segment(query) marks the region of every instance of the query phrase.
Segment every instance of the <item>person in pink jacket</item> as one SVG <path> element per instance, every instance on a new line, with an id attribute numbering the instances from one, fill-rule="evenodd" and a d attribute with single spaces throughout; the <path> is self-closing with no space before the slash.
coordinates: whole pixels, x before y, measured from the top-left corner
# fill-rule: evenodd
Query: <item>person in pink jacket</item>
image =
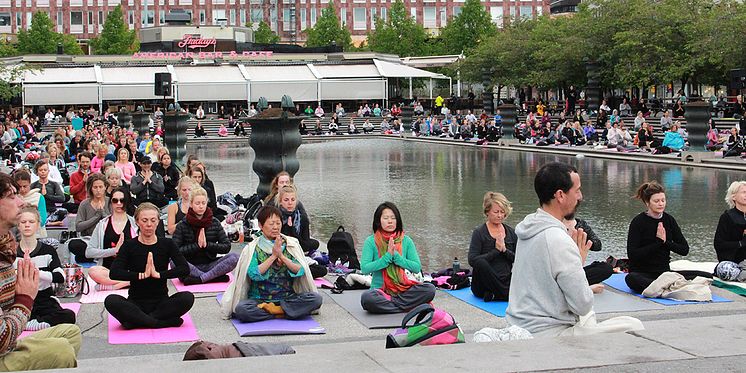
<path id="1" fill-rule="evenodd" d="M 129 150 L 125 148 L 120 148 L 117 152 L 117 160 L 115 163 L 115 167 L 121 170 L 122 178 L 127 184 L 131 184 L 131 179 L 137 172 L 135 167 L 133 163 L 129 159 Z"/>

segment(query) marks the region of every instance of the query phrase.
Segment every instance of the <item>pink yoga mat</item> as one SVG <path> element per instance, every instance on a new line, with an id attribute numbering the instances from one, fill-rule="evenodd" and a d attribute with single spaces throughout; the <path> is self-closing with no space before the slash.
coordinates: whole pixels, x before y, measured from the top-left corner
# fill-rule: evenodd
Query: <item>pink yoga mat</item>
<path id="1" fill-rule="evenodd" d="M 150 329 L 137 329 L 129 330 L 123 329 L 120 323 L 113 316 L 109 315 L 108 322 L 108 340 L 110 344 L 159 344 L 198 341 L 199 337 L 190 315 L 188 313 L 181 318 L 185 321 L 180 327 L 176 328 Z"/>
<path id="2" fill-rule="evenodd" d="M 334 285 L 329 281 L 324 278 L 317 278 L 319 279 L 314 279 L 314 282 L 317 288 L 327 287 L 328 288 L 334 288 Z"/>
<path id="3" fill-rule="evenodd" d="M 89 293 L 81 295 L 80 303 L 86 304 L 97 303 L 103 303 L 105 299 L 108 295 L 114 294 L 118 294 L 126 298 L 128 297 L 128 291 L 126 288 L 124 289 L 109 291 L 96 291 L 95 288 L 96 283 L 89 276 L 85 276 L 88 282 L 89 289 Z"/>
<path id="4" fill-rule="evenodd" d="M 61 303 L 61 308 L 72 310 L 76 315 L 78 314 L 81 307 L 81 303 Z M 23 338 L 32 334 L 36 332 L 37 331 L 24 331 L 19 337 L 19 338 Z"/>
<path id="5" fill-rule="evenodd" d="M 233 277 L 232 273 L 229 273 L 230 281 L 228 282 L 221 282 L 211 283 L 192 285 L 184 285 L 177 277 L 171 280 L 177 291 L 188 291 L 194 293 L 224 292 L 227 288 L 229 284 L 233 281 Z"/>

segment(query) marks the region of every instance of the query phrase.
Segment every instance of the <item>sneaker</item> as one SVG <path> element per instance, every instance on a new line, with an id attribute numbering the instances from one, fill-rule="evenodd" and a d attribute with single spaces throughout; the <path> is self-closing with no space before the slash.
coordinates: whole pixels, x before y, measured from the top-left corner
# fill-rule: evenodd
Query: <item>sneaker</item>
<path id="1" fill-rule="evenodd" d="M 27 331 L 37 331 L 48 328 L 52 325 L 46 322 L 40 322 L 35 319 L 32 319 L 27 322 L 25 329 Z"/>
<path id="2" fill-rule="evenodd" d="M 96 291 L 111 291 L 116 290 L 114 286 L 115 285 L 108 285 L 96 284 L 95 287 L 94 287 Z"/>

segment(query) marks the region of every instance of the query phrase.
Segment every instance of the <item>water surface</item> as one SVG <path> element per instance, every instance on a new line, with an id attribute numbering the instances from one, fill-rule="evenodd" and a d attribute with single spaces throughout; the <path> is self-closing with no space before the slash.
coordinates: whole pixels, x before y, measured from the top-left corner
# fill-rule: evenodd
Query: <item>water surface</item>
<path id="1" fill-rule="evenodd" d="M 603 242 L 603 252 L 591 256 L 599 259 L 611 255 L 626 257 L 626 240 L 628 224 L 635 215 L 644 210 L 643 203 L 631 198 L 639 184 L 647 180 L 659 180 L 667 188 L 668 212 L 676 218 L 691 247 L 689 260 L 715 260 L 712 242 L 719 215 L 725 210 L 724 195 L 729 183 L 743 177 L 741 172 L 588 158 L 581 159 L 566 156 L 378 139 L 351 139 L 304 144 L 297 150 L 301 168 L 295 178 L 300 197 L 310 214 L 312 235 L 325 241 L 340 224 L 353 234 L 358 251 L 371 231 L 373 211 L 383 201 L 392 201 L 401 209 L 405 232 L 413 238 L 425 270 L 430 271 L 449 266 L 455 256 L 465 262 L 472 230 L 483 222 L 482 197 L 487 190 L 502 192 L 510 199 L 514 210 L 506 222 L 513 227 L 527 214 L 535 211 L 539 204 L 532 186 L 534 175 L 541 165 L 551 161 L 566 161 L 579 168 L 584 197 L 578 216 L 588 220 Z M 220 144 L 188 149 L 204 160 L 218 193 L 229 191 L 247 196 L 254 193 L 259 180 L 251 169 L 253 150 L 229 144 Z"/>

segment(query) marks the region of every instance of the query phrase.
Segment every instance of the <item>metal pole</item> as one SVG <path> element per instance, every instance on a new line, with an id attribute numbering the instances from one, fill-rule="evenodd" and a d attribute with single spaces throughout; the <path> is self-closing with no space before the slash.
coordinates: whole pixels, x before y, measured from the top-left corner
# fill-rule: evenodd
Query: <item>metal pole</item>
<path id="1" fill-rule="evenodd" d="M 413 98 L 412 78 L 410 76 L 409 81 L 409 99 L 412 100 Z"/>
<path id="2" fill-rule="evenodd" d="M 430 78 L 429 83 L 429 90 L 430 100 L 434 99 L 433 98 L 433 82 L 432 78 Z"/>
<path id="3" fill-rule="evenodd" d="M 453 92 L 452 79 L 453 78 L 449 77 L 449 96 L 452 96 Z"/>
<path id="4" fill-rule="evenodd" d="M 457 96 L 460 97 L 461 97 L 461 84 L 460 75 L 460 71 L 461 70 L 457 71 Z"/>

